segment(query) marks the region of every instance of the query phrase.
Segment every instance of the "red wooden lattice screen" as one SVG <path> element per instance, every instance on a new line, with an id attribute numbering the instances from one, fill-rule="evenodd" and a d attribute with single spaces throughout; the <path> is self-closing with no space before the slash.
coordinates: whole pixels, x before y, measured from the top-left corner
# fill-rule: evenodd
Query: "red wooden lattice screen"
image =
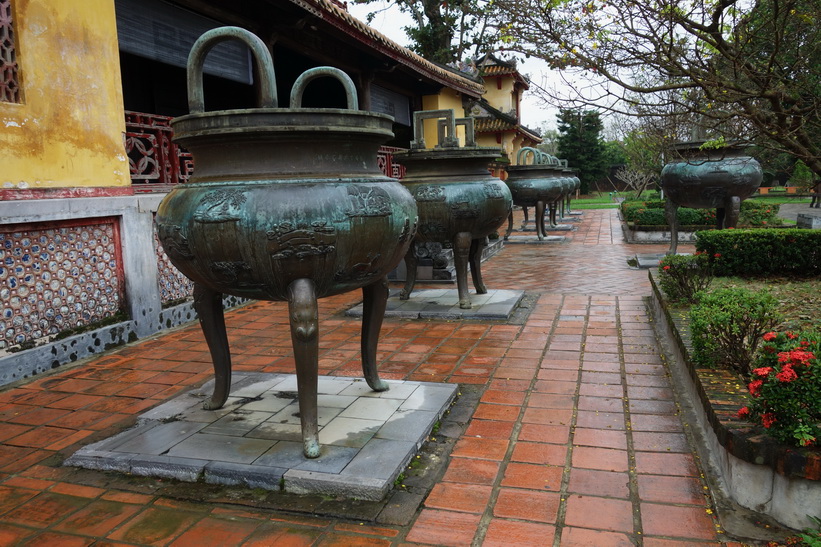
<path id="1" fill-rule="evenodd" d="M 137 191 L 157 191 L 187 180 L 190 176 L 193 168 L 192 158 L 189 152 L 173 143 L 171 139 L 173 133 L 169 123 L 171 117 L 129 111 L 125 111 L 126 121 L 126 153 L 128 157 L 132 183 Z"/>

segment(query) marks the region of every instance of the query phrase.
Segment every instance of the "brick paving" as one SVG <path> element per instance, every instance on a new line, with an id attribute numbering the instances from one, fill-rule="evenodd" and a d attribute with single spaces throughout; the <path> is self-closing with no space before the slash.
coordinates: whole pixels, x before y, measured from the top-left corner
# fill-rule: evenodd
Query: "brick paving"
<path id="1" fill-rule="evenodd" d="M 103 355 L 77 366 L 0 391 L 0 545 L 290 545 L 597 545 L 716 545 L 728 542 L 714 518 L 708 491 L 673 398 L 668 375 L 643 300 L 650 290 L 646 272 L 628 267 L 627 260 L 637 252 L 660 252 L 666 245 L 625 245 L 614 210 L 587 211 L 563 244 L 511 245 L 484 265 L 488 287 L 526 290 L 533 305 L 524 322 L 488 323 L 385 320 L 379 352 L 381 374 L 387 378 L 459 383 L 477 390 L 480 398 L 437 481 L 408 526 L 393 526 L 220 503 L 196 503 L 152 490 L 127 489 L 122 482 L 102 480 L 95 487 L 75 480 L 73 470 L 59 466 L 59 461 L 81 446 L 132 425 L 139 414 L 212 376 L 206 345 L 196 324 Z M 286 308 L 282 303 L 254 303 L 227 316 L 236 371 L 293 372 Z M 320 374 L 347 376 L 359 375 L 359 322 L 340 314 L 359 298 L 353 293 L 320 301 Z"/>

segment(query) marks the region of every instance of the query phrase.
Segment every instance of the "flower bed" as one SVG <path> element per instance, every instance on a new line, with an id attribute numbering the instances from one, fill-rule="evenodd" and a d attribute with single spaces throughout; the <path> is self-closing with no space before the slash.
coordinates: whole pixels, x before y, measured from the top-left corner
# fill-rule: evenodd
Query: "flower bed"
<path id="1" fill-rule="evenodd" d="M 789 528 L 802 529 L 813 524 L 806 515 L 821 516 L 821 450 L 792 447 L 778 443 L 760 428 L 738 418 L 738 411 L 748 403 L 746 382 L 732 371 L 696 368 L 689 359 L 692 351 L 686 310 L 674 309 L 668 304 L 657 283 L 656 272 L 651 270 L 649 275 L 653 289 L 652 306 L 657 323 L 668 332 L 674 343 L 675 358 L 670 366 L 677 369 L 677 378 L 684 380 L 679 387 L 689 394 L 694 407 L 702 410 L 698 417 L 704 442 L 702 458 L 711 462 L 718 476 L 718 486 L 728 498 L 742 506 L 769 515 Z"/>

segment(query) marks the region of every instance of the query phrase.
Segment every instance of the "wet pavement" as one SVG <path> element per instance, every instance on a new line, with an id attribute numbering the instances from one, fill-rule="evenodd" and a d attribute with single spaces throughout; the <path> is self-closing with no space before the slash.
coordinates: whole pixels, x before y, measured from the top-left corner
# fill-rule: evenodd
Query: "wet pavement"
<path id="1" fill-rule="evenodd" d="M 141 479 L 114 472 L 79 470 L 59 463 L 82 448 L 135 425 L 139 416 L 206 382 L 212 374 L 205 340 L 195 324 L 120 349 L 69 368 L 0 390 L 0 545 L 599 545 L 715 545 L 728 541 L 716 519 L 708 489 L 679 408 L 644 300 L 651 293 L 646 271 L 627 265 L 637 253 L 663 252 L 667 245 L 626 245 L 614 210 L 585 211 L 571 232 L 562 232 L 565 242 L 540 245 L 510 245 L 483 265 L 487 288 L 526 292 L 518 310 L 507 320 L 435 320 L 386 318 L 378 351 L 380 375 L 391 380 L 460 384 L 460 397 L 426 447 L 426 480 L 399 481 L 387 504 L 369 518 L 357 518 L 324 500 L 290 509 L 278 508 L 267 499 L 257 504 L 228 489 L 206 501 L 167 479 Z M 292 374 L 294 365 L 284 303 L 255 303 L 226 314 L 235 372 L 246 374 Z M 354 379 L 359 373 L 359 320 L 344 314 L 360 300 L 359 292 L 320 300 L 320 375 Z"/>

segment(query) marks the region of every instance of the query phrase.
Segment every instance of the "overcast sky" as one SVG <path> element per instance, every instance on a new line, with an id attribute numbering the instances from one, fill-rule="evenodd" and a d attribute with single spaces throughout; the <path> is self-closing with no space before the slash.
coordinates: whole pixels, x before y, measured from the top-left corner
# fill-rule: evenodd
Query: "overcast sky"
<path id="1" fill-rule="evenodd" d="M 557 109 L 541 105 L 532 92 L 528 91 L 523 95 L 521 109 L 521 123 L 531 129 L 540 129 L 543 124 L 547 123 L 549 128 L 556 129 L 556 119 Z M 394 41 L 404 46 L 408 46 L 409 40 L 402 28 L 411 22 L 410 16 L 400 12 L 398 8 L 393 7 L 378 14 L 372 22 L 371 26 Z M 518 68 L 521 73 L 529 76 L 532 82 L 541 83 L 544 78 L 549 78 L 551 72 L 544 61 L 531 58 L 519 63 Z M 367 13 L 375 10 L 377 4 L 361 5 L 348 1 L 348 9 L 350 13 L 365 22 Z M 391 3 L 386 1 L 386 5 Z"/>

